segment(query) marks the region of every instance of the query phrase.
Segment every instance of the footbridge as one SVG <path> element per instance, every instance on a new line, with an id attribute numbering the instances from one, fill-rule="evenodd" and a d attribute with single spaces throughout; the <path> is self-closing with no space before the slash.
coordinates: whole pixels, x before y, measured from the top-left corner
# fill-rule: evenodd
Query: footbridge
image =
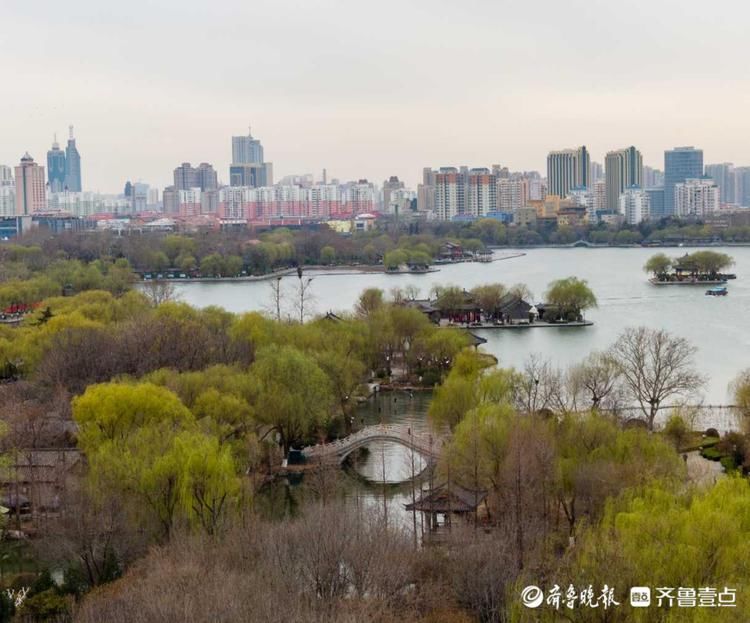
<path id="1" fill-rule="evenodd" d="M 430 433 L 418 432 L 405 425 L 389 425 L 370 425 L 348 436 L 332 442 L 305 447 L 302 452 L 306 459 L 312 462 L 334 462 L 343 463 L 347 456 L 356 450 L 377 441 L 391 442 L 399 444 L 418 453 L 426 458 L 430 463 L 434 463 L 438 457 L 442 446 L 442 438 Z"/>

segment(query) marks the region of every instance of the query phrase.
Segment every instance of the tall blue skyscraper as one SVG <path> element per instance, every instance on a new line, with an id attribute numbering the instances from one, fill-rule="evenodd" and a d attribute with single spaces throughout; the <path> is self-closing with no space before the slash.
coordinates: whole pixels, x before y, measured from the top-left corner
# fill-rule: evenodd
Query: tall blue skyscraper
<path id="1" fill-rule="evenodd" d="M 65 189 L 66 171 L 66 159 L 65 152 L 61 150 L 55 136 L 52 147 L 47 153 L 47 167 L 49 191 L 53 193 L 60 192 Z"/>
<path id="2" fill-rule="evenodd" d="M 262 164 L 264 156 L 263 148 L 259 139 L 253 138 L 249 130 L 248 136 L 232 136 L 232 164 Z"/>
<path id="3" fill-rule="evenodd" d="M 273 184 L 273 172 L 272 163 L 264 161 L 264 151 L 259 139 L 253 138 L 250 129 L 247 136 L 232 136 L 232 162 L 230 166 L 230 186 L 249 186 L 253 187 L 264 186 L 269 186 Z"/>
<path id="4" fill-rule="evenodd" d="M 665 151 L 664 186 L 664 213 L 666 217 L 675 214 L 675 185 L 683 182 L 687 179 L 695 179 L 703 176 L 703 154 L 702 150 L 691 147 L 679 147 Z"/>
<path id="5" fill-rule="evenodd" d="M 81 161 L 79 153 L 76 146 L 76 142 L 73 133 L 73 126 L 69 126 L 69 137 L 65 153 L 65 164 L 66 168 L 65 175 L 65 187 L 72 192 L 79 192 L 82 190 L 81 177 Z"/>

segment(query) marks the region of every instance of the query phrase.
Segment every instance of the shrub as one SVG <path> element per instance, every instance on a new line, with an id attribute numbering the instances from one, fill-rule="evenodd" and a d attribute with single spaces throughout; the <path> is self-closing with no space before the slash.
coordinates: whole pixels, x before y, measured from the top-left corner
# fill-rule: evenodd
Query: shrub
<path id="1" fill-rule="evenodd" d="M 59 594 L 51 588 L 26 599 L 19 609 L 19 614 L 24 615 L 30 615 L 38 620 L 42 620 L 61 615 L 70 614 L 69 600 Z"/>
<path id="2" fill-rule="evenodd" d="M 716 428 L 707 428 L 705 432 L 705 436 L 708 438 L 718 438 L 721 436 Z"/>

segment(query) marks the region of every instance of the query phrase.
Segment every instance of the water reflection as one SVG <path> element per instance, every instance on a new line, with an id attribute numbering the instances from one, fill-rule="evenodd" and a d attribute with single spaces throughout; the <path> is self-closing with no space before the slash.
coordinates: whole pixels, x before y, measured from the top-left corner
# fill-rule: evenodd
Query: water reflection
<path id="1" fill-rule="evenodd" d="M 427 466 L 428 462 L 421 454 L 395 442 L 383 441 L 373 441 L 362 451 L 350 456 L 347 462 L 358 475 L 371 482 L 391 484 L 402 483 L 419 476 Z"/>
<path id="2" fill-rule="evenodd" d="M 428 487 L 428 482 L 420 479 L 413 483 L 410 479 L 412 471 L 419 474 L 426 466 L 426 458 L 395 442 L 373 441 L 366 450 L 350 457 L 344 469 L 336 468 L 293 478 L 279 478 L 265 486 L 256 498 L 256 508 L 264 517 L 277 519 L 296 516 L 307 501 L 325 499 L 341 496 L 349 503 L 365 513 L 379 515 L 387 514 L 389 523 L 413 530 L 415 517 L 403 508 Z M 383 392 L 359 406 L 355 414 L 355 420 L 360 427 L 380 423 L 408 425 L 416 432 L 427 432 L 430 428 L 426 417 L 432 392 Z M 421 535 L 422 519 L 417 513 L 418 530 Z"/>

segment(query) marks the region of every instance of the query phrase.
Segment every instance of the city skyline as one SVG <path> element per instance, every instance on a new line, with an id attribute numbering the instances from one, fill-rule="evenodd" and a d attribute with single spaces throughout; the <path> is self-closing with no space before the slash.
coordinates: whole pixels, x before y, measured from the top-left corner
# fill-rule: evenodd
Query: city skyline
<path id="1" fill-rule="evenodd" d="M 14 69 L 14 98 L 5 99 L 0 117 L 0 162 L 15 163 L 26 150 L 42 162 L 53 132 L 75 122 L 85 153 L 85 187 L 106 192 L 117 191 L 128 177 L 166 187 L 176 162 L 211 162 L 225 183 L 231 157 L 225 141 L 253 123 L 278 176 L 327 170 L 340 179 L 384 180 L 394 174 L 415 188 L 423 167 L 452 161 L 473 167 L 496 161 L 517 170 L 544 170 L 546 153 L 553 149 L 585 144 L 596 161 L 617 146 L 637 144 L 645 164 L 660 167 L 664 149 L 686 144 L 701 145 L 709 162 L 745 162 L 750 121 L 745 114 L 750 87 L 740 79 L 749 44 L 741 27 L 749 8 L 738 2 L 719 2 L 726 10 L 707 11 L 699 4 L 625 2 L 614 5 L 542 2 L 534 12 L 512 11 L 507 3 L 476 2 L 465 6 L 438 2 L 426 7 L 386 1 L 364 15 L 353 2 L 226 3 L 220 7 L 191 5 L 175 13 L 172 3 L 135 1 L 126 5 L 104 6 L 91 0 L 73 0 L 39 9 L 33 5 L 12 1 L 4 7 L 5 34 L 0 50 Z M 184 64 L 185 46 L 200 40 L 201 52 Z M 585 32 L 587 46 L 569 46 L 570 32 Z M 239 54 L 250 30 L 258 54 Z M 697 19 L 702 25 L 700 41 L 689 39 Z M 721 54 L 722 64 L 704 54 L 707 45 Z M 54 51 L 55 65 L 42 62 Z M 720 19 L 729 10 L 737 19 Z"/>

